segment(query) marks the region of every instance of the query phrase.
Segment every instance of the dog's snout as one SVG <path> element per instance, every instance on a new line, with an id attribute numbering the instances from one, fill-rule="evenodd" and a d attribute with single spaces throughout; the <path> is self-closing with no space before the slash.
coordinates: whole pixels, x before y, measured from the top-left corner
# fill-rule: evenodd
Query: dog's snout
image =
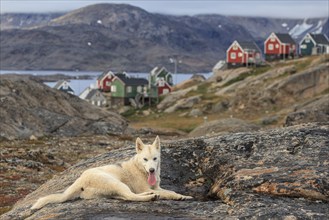
<path id="1" fill-rule="evenodd" d="M 150 168 L 149 171 L 150 173 L 154 173 L 155 171 L 155 169 L 154 168 Z"/>

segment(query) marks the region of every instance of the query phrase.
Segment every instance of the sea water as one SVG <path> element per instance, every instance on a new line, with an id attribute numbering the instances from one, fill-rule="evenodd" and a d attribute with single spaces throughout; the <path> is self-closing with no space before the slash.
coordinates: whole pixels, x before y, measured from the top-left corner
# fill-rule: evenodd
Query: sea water
<path id="1" fill-rule="evenodd" d="M 69 82 L 71 87 L 74 91 L 75 95 L 79 95 L 88 87 L 96 88 L 97 84 L 96 80 L 98 76 L 102 74 L 102 72 L 78 71 L 80 72 L 72 71 L 64 71 L 52 70 L 42 71 L 22 70 L 0 70 L 0 74 L 27 74 L 37 76 L 43 76 L 60 74 L 68 76 L 73 76 L 77 79 L 70 79 Z M 191 78 L 194 75 L 191 73 L 178 73 L 173 75 L 173 80 L 174 84 L 177 84 Z M 144 78 L 148 79 L 150 73 L 128 73 L 129 76 L 139 78 Z M 50 87 L 54 87 L 57 82 L 46 82 L 44 83 Z M 206 78 L 210 77 L 213 73 L 201 73 Z M 83 78 L 78 80 L 79 76 L 89 76 L 88 79 Z"/>

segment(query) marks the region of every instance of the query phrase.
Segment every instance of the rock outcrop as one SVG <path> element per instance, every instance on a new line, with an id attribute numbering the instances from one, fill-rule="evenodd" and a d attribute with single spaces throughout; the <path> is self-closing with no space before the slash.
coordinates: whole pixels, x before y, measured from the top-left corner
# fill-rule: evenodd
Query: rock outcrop
<path id="1" fill-rule="evenodd" d="M 328 122 L 329 120 L 329 95 L 326 95 L 319 98 L 307 103 L 307 104 L 296 107 L 295 111 L 287 115 L 285 123 L 285 126 L 290 126 L 304 123 L 315 122 Z"/>
<path id="2" fill-rule="evenodd" d="M 212 136 L 219 133 L 231 133 L 242 132 L 255 131 L 260 129 L 260 127 L 255 124 L 249 123 L 243 120 L 235 118 L 229 118 L 225 119 L 217 120 L 202 124 L 189 133 L 189 136 L 193 137 L 208 135 Z"/>
<path id="3" fill-rule="evenodd" d="M 22 79 L 18 76 L 14 77 L 1 77 L 0 86 L 0 138 L 9 139 L 24 138 L 28 138 L 33 135 L 36 137 L 57 135 L 62 136 L 75 136 L 83 134 L 122 134 L 127 127 L 127 123 L 120 115 L 94 106 L 75 96 L 51 88 L 41 83 L 28 79 Z"/>
<path id="4" fill-rule="evenodd" d="M 127 202 L 110 199 L 77 200 L 59 204 L 48 205 L 39 211 L 30 211 L 31 205 L 41 196 L 56 192 L 61 192 L 67 187 L 87 168 L 113 163 L 131 157 L 134 153 L 134 147 L 132 146 L 113 151 L 82 162 L 70 168 L 49 181 L 23 200 L 17 203 L 11 211 L 2 216 L 2 219 L 88 219 L 115 218 L 144 219 L 148 218 L 157 219 L 177 218 L 182 219 L 308 219 L 327 219 L 329 212 L 328 202 L 329 198 L 329 124 L 313 123 L 267 131 L 239 133 L 207 138 L 198 138 L 167 142 L 162 144 L 162 186 L 185 194 L 194 196 L 195 201 L 157 201 L 145 203 Z"/>

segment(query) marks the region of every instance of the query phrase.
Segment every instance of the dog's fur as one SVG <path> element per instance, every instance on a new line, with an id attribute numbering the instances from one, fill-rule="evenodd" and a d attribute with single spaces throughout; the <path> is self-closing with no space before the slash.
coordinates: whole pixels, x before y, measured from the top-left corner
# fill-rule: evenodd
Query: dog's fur
<path id="1" fill-rule="evenodd" d="M 59 203 L 74 199 L 78 197 L 85 199 L 90 199 L 102 197 L 106 197 L 126 200 L 129 201 L 151 201 L 159 198 L 162 199 L 179 200 L 192 199 L 192 196 L 186 196 L 167 190 L 160 188 L 160 153 L 161 149 L 158 135 L 152 145 L 144 145 L 140 138 L 137 138 L 136 143 L 136 148 L 137 154 L 129 160 L 117 165 L 110 165 L 88 169 L 69 187 L 62 193 L 49 195 L 38 199 L 31 209 L 39 209 L 50 203 Z"/>

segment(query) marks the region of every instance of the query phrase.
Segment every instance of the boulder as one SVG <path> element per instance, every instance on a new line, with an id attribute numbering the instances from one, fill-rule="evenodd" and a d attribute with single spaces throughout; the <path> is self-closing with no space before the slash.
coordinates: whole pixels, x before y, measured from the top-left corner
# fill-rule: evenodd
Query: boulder
<path id="1" fill-rule="evenodd" d="M 188 115 L 188 116 L 193 117 L 198 117 L 203 115 L 203 112 L 201 110 L 197 109 L 192 109 Z"/>
<path id="2" fill-rule="evenodd" d="M 166 95 L 164 99 L 157 105 L 157 109 L 162 110 L 164 110 L 175 104 L 178 100 L 182 99 L 187 93 L 191 91 L 196 90 L 197 86 L 192 86 L 194 87 L 187 88 L 185 89 L 172 92 Z"/>
<path id="3" fill-rule="evenodd" d="M 177 110 L 188 109 L 192 108 L 193 106 L 201 101 L 201 95 L 195 95 L 197 96 L 193 96 L 186 98 L 184 98 L 179 100 L 172 106 L 171 106 L 164 111 L 166 113 L 171 113 L 177 111 Z"/>
<path id="4" fill-rule="evenodd" d="M 2 77 L 0 83 L 0 138 L 6 139 L 28 138 L 32 136 L 38 137 L 43 136 L 77 136 L 83 134 L 122 134 L 125 130 L 127 126 L 127 122 L 119 115 L 115 113 L 92 105 L 76 96 L 51 88 L 41 83 L 26 78 L 22 79 L 18 77 Z"/>
<path id="5" fill-rule="evenodd" d="M 320 98 L 313 100 L 303 105 L 296 107 L 294 112 L 288 114 L 286 118 L 285 125 L 286 126 L 290 126 L 299 124 L 303 123 L 316 122 L 328 122 L 329 120 L 329 95 L 324 95 L 326 96 L 321 96 Z"/>
<path id="6" fill-rule="evenodd" d="M 259 130 L 261 128 L 260 127 L 256 125 L 251 123 L 247 123 L 246 121 L 240 119 L 234 118 L 226 118 L 228 119 L 223 119 L 209 122 L 201 125 L 197 127 L 192 131 L 190 132 L 189 136 L 193 137 L 198 136 L 209 135 L 213 135 L 219 133 L 223 133 L 228 132 L 232 133 L 237 132 L 242 132 Z"/>
<path id="7" fill-rule="evenodd" d="M 117 162 L 130 157 L 135 153 L 134 146 L 125 147 L 81 162 L 53 178 L 15 205 L 12 210 L 3 215 L 2 219 L 138 219 L 288 219 L 326 219 L 329 214 L 329 158 L 329 123 L 314 123 L 258 132 L 250 132 L 230 134 L 205 138 L 204 137 L 166 142 L 162 144 L 162 156 L 161 175 L 163 188 L 194 196 L 194 201 L 177 201 L 129 202 L 105 198 L 88 200 L 79 199 L 59 204 L 50 204 L 37 211 L 31 211 L 30 207 L 39 197 L 64 190 L 85 170 L 89 168 Z"/>

